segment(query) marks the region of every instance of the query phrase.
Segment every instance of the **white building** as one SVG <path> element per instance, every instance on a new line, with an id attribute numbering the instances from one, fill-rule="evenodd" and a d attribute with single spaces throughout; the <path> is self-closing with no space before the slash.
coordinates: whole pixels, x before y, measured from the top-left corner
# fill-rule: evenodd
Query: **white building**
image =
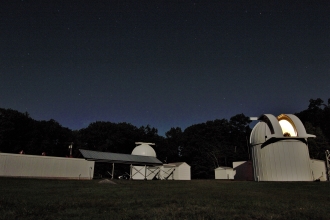
<path id="1" fill-rule="evenodd" d="M 94 172 L 94 161 L 87 161 L 84 159 L 57 157 L 42 156 L 19 154 L 14 154 L 0 153 L 0 176 L 9 177 L 41 178 L 58 179 L 82 179 L 89 180 L 93 178 Z"/>
<path id="2" fill-rule="evenodd" d="M 171 163 L 167 164 L 170 165 L 174 166 L 173 179 L 176 180 L 191 180 L 191 166 L 184 162 L 177 162 L 175 163 Z"/>
<path id="3" fill-rule="evenodd" d="M 172 164 L 163 164 L 162 166 L 158 166 L 159 171 L 157 175 L 157 179 L 164 180 L 172 180 L 176 179 L 174 177 L 174 173 L 176 170 L 176 165 Z"/>
<path id="4" fill-rule="evenodd" d="M 151 180 L 155 177 L 158 172 L 158 167 L 152 166 L 131 166 L 131 178 L 137 180 Z M 156 154 L 155 150 L 151 147 L 151 145 L 155 145 L 154 143 L 136 142 L 137 146 L 133 149 L 132 154 L 133 155 L 142 156 L 146 156 L 155 157 L 156 159 Z"/>
<path id="5" fill-rule="evenodd" d="M 219 167 L 214 170 L 215 172 L 215 179 L 221 179 L 226 180 L 228 179 L 233 180 L 235 175 L 235 170 L 234 172 L 233 168 L 229 167 Z"/>
<path id="6" fill-rule="evenodd" d="M 155 166 L 131 166 L 131 178 L 135 180 L 151 180 L 155 178 L 162 180 L 191 180 L 191 174 L 190 167 L 187 163 L 183 162 L 175 162 L 177 163 L 172 163 Z M 145 156 L 156 157 L 156 153 L 154 149 L 150 146 L 155 144 L 154 143 L 136 142 L 137 146 L 132 150 L 132 155 Z"/>
<path id="7" fill-rule="evenodd" d="M 131 167 L 132 179 L 137 180 L 153 180 L 158 173 L 159 171 L 159 167 L 157 166 L 133 166 Z"/>
<path id="8" fill-rule="evenodd" d="M 250 138 L 250 142 L 252 149 L 252 155 L 255 181 L 313 181 L 312 172 L 310 166 L 310 160 L 307 142 L 307 138 L 316 137 L 313 135 L 307 134 L 302 122 L 294 115 L 290 114 L 282 114 L 277 117 L 269 114 L 265 114 L 258 118 L 259 121 L 252 130 Z"/>

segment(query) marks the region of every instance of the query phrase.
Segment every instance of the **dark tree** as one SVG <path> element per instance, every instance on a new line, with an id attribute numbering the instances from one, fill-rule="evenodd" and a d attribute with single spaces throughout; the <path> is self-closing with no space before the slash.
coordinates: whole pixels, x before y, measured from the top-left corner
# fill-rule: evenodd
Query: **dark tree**
<path id="1" fill-rule="evenodd" d="M 183 133 L 181 129 L 182 128 L 176 127 L 177 128 L 172 127 L 170 130 L 165 133 L 166 140 L 165 141 L 164 150 L 165 160 L 167 163 L 172 162 L 180 162 L 181 160 L 182 143 Z"/>
<path id="2" fill-rule="evenodd" d="M 192 178 L 214 178 L 214 168 L 220 165 L 227 165 L 230 145 L 228 134 L 230 129 L 228 121 L 224 119 L 220 120 L 209 121 L 205 123 L 193 125 L 185 129 L 183 136 L 182 152 L 182 159 L 191 165 Z"/>
<path id="3" fill-rule="evenodd" d="M 214 178 L 214 169 L 220 166 L 232 166 L 232 161 L 243 160 L 249 160 L 249 150 L 247 141 L 249 137 L 251 130 L 249 127 L 250 119 L 243 114 L 239 114 L 232 117 L 229 121 L 225 119 L 220 120 L 208 121 L 204 123 L 193 125 L 189 127 L 183 132 L 182 143 L 182 160 L 188 162 L 191 166 L 192 174 L 192 178 Z"/>
<path id="4" fill-rule="evenodd" d="M 29 136 L 31 129 L 34 125 L 34 120 L 26 113 L 21 113 L 17 111 L 9 109 L 0 109 L 0 151 L 7 153 L 18 153 L 23 150 L 24 152 L 28 152 L 32 149 L 27 148 L 27 144 L 29 141 Z"/>
<path id="5" fill-rule="evenodd" d="M 72 140 L 72 133 L 70 129 L 64 128 L 54 120 L 40 122 L 32 119 L 27 113 L 22 113 L 9 109 L 0 109 L 0 151 L 8 153 L 18 153 L 22 151 L 26 154 L 31 154 L 40 155 L 46 151 L 47 155 L 58 156 L 65 156 L 67 147 Z"/>
<path id="6" fill-rule="evenodd" d="M 309 133 L 317 136 L 315 140 L 311 138 L 307 139 L 310 143 L 311 151 L 312 151 L 311 155 L 316 158 L 323 160 L 324 150 L 326 149 L 330 149 L 330 100 L 329 98 L 327 106 L 322 99 L 318 98 L 315 100 L 310 98 L 308 109 L 303 111 L 296 114 L 304 124 L 306 129 Z M 317 148 L 321 152 L 315 152 Z M 321 146 L 323 147 L 317 147 L 317 145 Z"/>
<path id="7" fill-rule="evenodd" d="M 322 131 L 319 127 L 314 127 L 310 122 L 306 122 L 305 125 L 305 126 L 307 133 L 316 135 L 316 138 L 308 138 L 308 143 L 309 153 L 311 158 L 316 159 L 324 160 L 325 156 L 325 151 L 330 148 L 329 147 L 327 140 Z"/>
<path id="8" fill-rule="evenodd" d="M 48 121 L 41 121 L 36 124 L 33 135 L 31 133 L 31 140 L 35 143 L 39 143 L 34 146 L 38 146 L 31 154 L 41 155 L 44 151 L 48 156 L 57 156 L 62 157 L 70 155 L 68 146 L 72 143 L 74 139 L 72 131 L 70 129 L 62 127 L 57 121 L 52 119 Z"/>
<path id="9" fill-rule="evenodd" d="M 136 127 L 128 123 L 120 123 L 104 122 L 99 121 L 92 123 L 86 128 L 79 130 L 77 136 L 77 148 L 88 149 L 92 150 L 119 153 L 125 153 L 130 154 L 135 146 L 135 142 L 140 138 L 141 134 L 140 130 Z"/>
<path id="10" fill-rule="evenodd" d="M 243 114 L 238 114 L 232 117 L 231 117 L 229 122 L 231 130 L 229 136 L 230 134 L 230 139 L 233 146 L 232 152 L 233 150 L 231 161 L 239 161 L 250 160 L 249 144 L 248 141 L 251 131 L 251 127 L 250 129 L 249 125 L 251 122 L 251 120 Z"/>

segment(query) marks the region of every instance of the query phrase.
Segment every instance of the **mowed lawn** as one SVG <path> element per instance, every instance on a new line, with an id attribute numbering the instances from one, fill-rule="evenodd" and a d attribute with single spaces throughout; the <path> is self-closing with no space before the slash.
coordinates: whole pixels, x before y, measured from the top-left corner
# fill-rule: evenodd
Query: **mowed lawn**
<path id="1" fill-rule="evenodd" d="M 0 178 L 0 219 L 95 219 L 222 219 L 330 219 L 330 203 L 329 182 L 249 182 L 209 180 L 175 181 L 140 181 L 116 180 L 112 183 L 100 183 L 101 180 L 84 181 L 74 180 L 49 180 L 14 178 Z"/>

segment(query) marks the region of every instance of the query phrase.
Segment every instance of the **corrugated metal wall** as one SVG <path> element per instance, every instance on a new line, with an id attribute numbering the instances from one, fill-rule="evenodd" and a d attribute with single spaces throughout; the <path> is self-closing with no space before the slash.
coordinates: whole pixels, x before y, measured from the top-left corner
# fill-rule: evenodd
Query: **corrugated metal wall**
<path id="1" fill-rule="evenodd" d="M 94 161 L 87 161 L 83 159 L 67 158 L 56 157 L 40 156 L 31 155 L 13 154 L 0 153 L 0 176 L 15 177 L 47 178 L 60 179 L 92 179 L 94 172 Z"/>
<path id="2" fill-rule="evenodd" d="M 252 147 L 253 160 L 255 179 L 257 181 L 311 181 L 313 180 L 310 167 L 310 162 L 308 148 L 306 144 L 300 141 L 296 140 L 283 140 L 273 143 L 269 144 L 261 148 L 261 144 L 256 145 Z"/>

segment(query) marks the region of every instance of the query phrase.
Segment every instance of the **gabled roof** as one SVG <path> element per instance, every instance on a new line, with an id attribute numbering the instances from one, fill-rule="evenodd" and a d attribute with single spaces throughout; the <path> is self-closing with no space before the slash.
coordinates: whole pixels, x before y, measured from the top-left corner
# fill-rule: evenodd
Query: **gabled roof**
<path id="1" fill-rule="evenodd" d="M 189 166 L 186 162 L 176 162 L 172 163 L 167 163 L 170 165 L 181 166 L 179 165 L 185 164 Z"/>
<path id="2" fill-rule="evenodd" d="M 216 170 L 233 170 L 233 168 L 231 167 L 226 167 L 222 166 L 224 167 L 218 167 L 214 169 Z"/>
<path id="3" fill-rule="evenodd" d="M 124 154 L 107 152 L 92 151 L 88 150 L 79 149 L 79 150 L 85 159 L 88 160 L 98 162 L 119 163 L 123 164 L 142 165 L 154 166 L 157 165 L 162 165 L 163 163 L 155 157 L 149 156 L 141 156 L 128 154 Z"/>

